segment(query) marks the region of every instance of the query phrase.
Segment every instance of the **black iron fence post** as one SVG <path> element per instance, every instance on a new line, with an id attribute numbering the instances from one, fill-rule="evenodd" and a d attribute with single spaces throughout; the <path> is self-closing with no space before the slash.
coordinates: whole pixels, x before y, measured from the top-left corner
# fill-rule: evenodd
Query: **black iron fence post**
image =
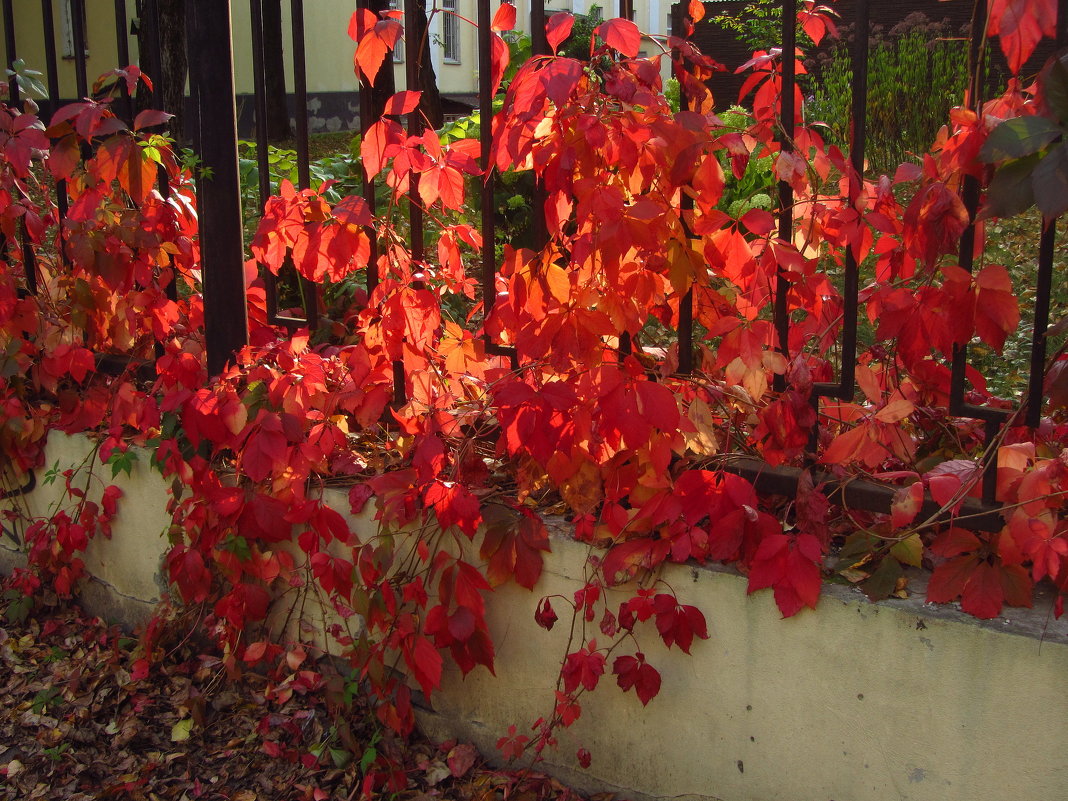
<path id="1" fill-rule="evenodd" d="M 230 9 L 230 0 L 190 0 L 187 6 L 187 29 L 194 140 L 198 143 L 202 169 L 198 182 L 200 241 L 208 371 L 213 375 L 219 372 L 247 342 L 247 313 L 243 264 L 242 219 L 238 163 L 236 115 Z"/>

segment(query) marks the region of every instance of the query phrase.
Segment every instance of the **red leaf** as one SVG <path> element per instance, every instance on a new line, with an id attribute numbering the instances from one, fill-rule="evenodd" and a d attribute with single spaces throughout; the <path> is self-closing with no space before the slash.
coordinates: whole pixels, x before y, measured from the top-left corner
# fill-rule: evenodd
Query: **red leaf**
<path id="1" fill-rule="evenodd" d="M 540 518 L 525 512 L 518 517 L 487 510 L 492 519 L 487 526 L 480 552 L 481 557 L 488 560 L 486 574 L 492 587 L 498 586 L 513 578 L 521 586 L 532 589 L 540 576 L 543 563 L 541 553 L 550 551 L 546 527 Z"/>
<path id="2" fill-rule="evenodd" d="M 509 2 L 503 2 L 499 7 L 494 16 L 491 25 L 492 30 L 498 32 L 509 31 L 515 28 L 516 20 L 516 6 Z"/>
<path id="3" fill-rule="evenodd" d="M 1056 36 L 1057 10 L 1057 0 L 991 0 L 989 13 L 988 36 L 999 36 L 1000 44 L 1013 73 L 1018 73 L 1044 35 L 1052 39 Z"/>
<path id="4" fill-rule="evenodd" d="M 776 603 L 785 618 L 792 616 L 805 606 L 815 608 L 818 601 L 821 585 L 820 561 L 822 549 L 817 538 L 809 534 L 802 534 L 793 539 L 784 534 L 773 534 L 765 537 L 755 553 L 749 576 L 748 593 L 773 586 Z"/>
<path id="5" fill-rule="evenodd" d="M 592 756 L 588 750 L 584 748 L 579 748 L 576 753 L 576 758 L 581 767 L 585 769 L 590 767 Z"/>
<path id="6" fill-rule="evenodd" d="M 383 113 L 389 115 L 401 115 L 410 113 L 418 107 L 422 92 L 418 91 L 406 90 L 395 94 L 388 99 L 384 108 Z"/>
<path id="7" fill-rule="evenodd" d="M 446 762 L 453 777 L 459 778 L 465 775 L 475 764 L 480 759 L 480 754 L 474 746 L 467 744 L 458 744 L 450 750 L 446 758 Z"/>
<path id="8" fill-rule="evenodd" d="M 629 20 L 618 18 L 605 21 L 594 29 L 594 33 L 600 36 L 608 46 L 616 50 L 626 57 L 633 58 L 637 56 L 641 45 L 641 34 L 636 24 Z"/>
<path id="9" fill-rule="evenodd" d="M 604 654 L 596 650 L 596 641 L 591 640 L 589 644 L 576 652 L 569 654 L 566 658 L 562 671 L 565 692 L 571 694 L 581 685 L 587 690 L 593 690 L 604 672 L 606 659 Z"/>
<path id="10" fill-rule="evenodd" d="M 479 501 L 461 484 L 453 482 L 434 481 L 427 489 L 424 497 L 425 503 L 433 508 L 439 523 L 444 531 L 455 524 L 472 540 L 482 520 Z"/>
<path id="11" fill-rule="evenodd" d="M 354 58 L 354 63 L 358 70 L 363 73 L 369 83 L 373 84 L 378 73 L 387 55 L 394 47 L 403 34 L 403 25 L 394 19 L 378 20 L 372 28 L 360 34 Z M 354 30 L 353 24 L 350 23 L 350 36 Z M 353 15 L 353 22 L 357 20 L 357 15 Z"/>
<path id="12" fill-rule="evenodd" d="M 546 39 L 551 52 L 556 52 L 562 42 L 570 36 L 574 22 L 574 16 L 568 12 L 557 12 L 550 17 L 546 24 Z"/>
<path id="13" fill-rule="evenodd" d="M 547 630 L 551 630 L 558 618 L 552 606 L 549 597 L 544 597 L 538 605 L 535 615 L 535 619 L 539 626 L 543 627 Z"/>
<path id="14" fill-rule="evenodd" d="M 639 699 L 646 706 L 650 700 L 658 694 L 661 684 L 661 676 L 657 670 L 645 662 L 644 654 L 639 652 L 632 656 L 620 656 L 613 662 L 613 673 L 617 675 L 617 682 L 624 692 L 634 688 Z"/>
<path id="15" fill-rule="evenodd" d="M 138 131 L 144 128 L 151 127 L 164 124 L 175 116 L 174 115 L 160 110 L 147 109 L 139 112 L 134 121 L 133 130 Z"/>
<path id="16" fill-rule="evenodd" d="M 414 677 L 419 684 L 425 696 L 429 697 L 440 684 L 443 661 L 441 654 L 425 636 L 415 635 L 405 641 L 402 650 L 405 662 Z M 414 638 L 414 645 L 410 642 Z"/>
<path id="17" fill-rule="evenodd" d="M 495 95 L 499 88 L 505 72 L 510 62 L 510 51 L 507 44 L 499 34 L 493 33 L 491 37 L 491 94 Z"/>
<path id="18" fill-rule="evenodd" d="M 990 619 L 996 617 L 1000 612 L 1003 606 L 1004 596 L 999 568 L 983 561 L 976 565 L 968 580 L 961 597 L 961 606 L 964 611 L 981 619 Z"/>
<path id="19" fill-rule="evenodd" d="M 922 505 L 924 498 L 923 482 L 917 481 L 912 484 L 898 490 L 895 494 L 891 504 L 891 524 L 896 529 L 903 529 L 914 521 Z"/>
<path id="20" fill-rule="evenodd" d="M 688 13 L 693 23 L 696 23 L 703 19 L 705 15 L 704 3 L 700 0 L 690 0 L 688 6 Z"/>
<path id="21" fill-rule="evenodd" d="M 689 653 L 694 636 L 703 639 L 708 639 L 705 617 L 696 607 L 678 604 L 674 597 L 666 593 L 656 594 L 653 601 L 656 617 L 656 626 L 667 648 L 675 643 L 684 653 Z"/>
<path id="22" fill-rule="evenodd" d="M 979 561 L 977 557 L 969 554 L 951 559 L 935 567 L 928 584 L 927 597 L 928 602 L 937 603 L 946 603 L 955 600 L 960 596 Z"/>

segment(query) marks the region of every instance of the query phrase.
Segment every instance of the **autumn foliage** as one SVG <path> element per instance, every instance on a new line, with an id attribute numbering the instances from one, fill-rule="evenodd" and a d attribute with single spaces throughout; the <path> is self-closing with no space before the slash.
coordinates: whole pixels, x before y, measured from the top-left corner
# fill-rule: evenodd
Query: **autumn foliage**
<path id="1" fill-rule="evenodd" d="M 744 129 L 724 125 L 704 81 L 723 67 L 680 35 L 658 40 L 664 54 L 640 58 L 643 36 L 633 22 L 615 18 L 598 26 L 588 62 L 547 54 L 521 65 L 505 88 L 488 153 L 473 139 L 449 141 L 398 118 L 417 113 L 419 92 L 398 92 L 362 140 L 363 168 L 388 196 L 375 212 L 362 196 L 330 203 L 324 191 L 286 186 L 266 204 L 248 264 L 251 342 L 218 377 L 206 375 L 194 193 L 165 141 L 118 121 L 106 97 L 67 106 L 46 125 L 29 110 L 0 109 L 0 227 L 8 243 L 0 285 L 0 448 L 22 471 L 39 467 L 47 431 L 95 432 L 116 474 L 135 445 L 174 483 L 167 575 L 183 604 L 199 604 L 231 670 L 264 661 L 296 689 L 321 681 L 285 641 L 300 632 L 267 624 L 271 607 L 295 595 L 319 597 L 335 615 L 329 634 L 377 701 L 379 720 L 402 733 L 412 727 L 412 692 L 434 693 L 447 656 L 465 673 L 495 664 L 485 605 L 494 588 L 510 580 L 536 592 L 549 539 L 546 518 L 562 515 L 589 549 L 585 586 L 572 597 L 542 598 L 535 620 L 548 630 L 562 621 L 573 633 L 546 716 L 527 735 L 513 729 L 499 744 L 506 757 L 549 746 L 606 676 L 646 705 L 660 690 L 660 675 L 640 644 L 655 638 L 688 654 L 709 636 L 703 611 L 681 603 L 656 573 L 667 562 L 729 563 L 748 576 L 750 593 L 770 588 L 784 617 L 817 605 L 823 579 L 839 575 L 877 598 L 905 591 L 908 570 L 930 569 L 929 598 L 989 619 L 1008 605 L 1029 606 L 1038 581 L 1068 593 L 1068 423 L 1063 350 L 1051 354 L 1042 422 L 1031 429 L 1016 412 L 989 446 L 982 421 L 948 412 L 953 352 L 976 340 L 998 352 L 1020 323 L 1020 292 L 1006 267 L 983 260 L 983 219 L 1020 210 L 985 192 L 975 218 L 962 195 L 965 180 L 1025 183 L 1042 212 L 1059 212 L 1048 196 L 1068 128 L 1068 68 L 1062 59 L 981 106 L 958 108 L 929 153 L 890 176 L 862 175 L 805 120 L 800 92 L 790 147 L 780 137 L 781 52 L 754 53 L 744 91 L 754 117 Z M 486 297 L 477 265 L 485 243 L 466 211 L 490 171 L 534 173 L 548 236 L 536 249 L 505 243 Z M 30 568 L 12 579 L 27 592 L 44 580 L 69 593 L 88 538 L 122 508 L 111 489 L 98 503 L 80 502 L 79 516 L 36 523 Z M 268 324 L 259 269 L 280 273 L 289 265 L 321 287 L 332 316 L 314 330 L 288 331 Z M 992 0 L 990 30 L 1016 71 L 1055 28 L 1055 2 Z M 774 177 L 792 189 L 792 205 L 776 214 L 755 207 L 734 219 L 719 202 L 758 149 L 774 157 Z M 861 266 L 860 312 L 868 333 L 855 358 L 856 394 L 813 400 L 813 384 L 836 380 L 842 368 L 845 254 Z M 351 22 L 357 72 L 373 83 L 403 31 L 395 16 L 360 11 Z M 878 479 L 897 488 L 888 513 L 843 508 L 821 492 L 824 480 L 849 476 Z M 762 495 L 731 467 L 739 454 L 805 470 L 794 497 Z M 996 531 L 970 531 L 961 504 L 979 496 L 985 463 L 993 463 L 1004 525 Z M 493 20 L 494 86 L 503 84 L 514 9 L 503 4 Z M 326 484 L 345 486 L 351 513 L 376 522 L 374 537 L 324 500 Z M 414 253 L 403 214 L 415 206 L 431 221 L 429 246 Z M 834 30 L 828 9 L 809 1 L 799 20 L 814 40 Z M 660 61 L 669 59 L 683 89 L 683 109 L 673 110 L 663 92 Z M 1014 409 L 988 392 L 981 373 L 968 369 L 970 404 Z M 571 15 L 555 14 L 546 28 L 554 52 L 571 32 Z M 789 335 L 780 342 L 771 314 L 782 285 Z M 962 268 L 958 246 L 975 225 L 974 269 Z M 696 334 L 692 349 L 673 334 L 691 317 Z M 150 629 L 139 670 L 158 655 Z M 102 369 L 108 355 L 124 357 L 120 370 Z M 608 588 L 624 588 L 627 600 L 609 603 Z M 70 198 L 60 216 L 56 187 Z M 943 514 L 920 513 L 931 500 Z"/>

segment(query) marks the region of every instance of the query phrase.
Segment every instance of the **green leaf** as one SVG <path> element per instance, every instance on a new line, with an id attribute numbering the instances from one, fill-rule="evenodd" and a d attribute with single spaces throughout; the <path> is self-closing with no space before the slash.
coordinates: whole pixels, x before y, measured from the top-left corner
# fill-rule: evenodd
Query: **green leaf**
<path id="1" fill-rule="evenodd" d="M 112 478 L 118 477 L 119 472 L 125 472 L 129 477 L 132 473 L 132 468 L 133 464 L 137 459 L 136 453 L 129 449 L 124 452 L 115 449 L 111 453 L 106 463 L 112 467 Z"/>
<path id="2" fill-rule="evenodd" d="M 171 729 L 170 740 L 173 742 L 182 742 L 189 739 L 193 722 L 192 718 L 186 718 L 176 722 Z"/>
<path id="3" fill-rule="evenodd" d="M 861 589 L 872 602 L 886 599 L 895 591 L 897 581 L 903 574 L 900 563 L 894 558 L 884 558 L 878 567 L 867 580 L 860 585 Z"/>
<path id="4" fill-rule="evenodd" d="M 1011 119 L 1002 123 L 995 128 L 984 143 L 979 156 L 984 161 L 990 163 L 1023 157 L 1038 152 L 1063 132 L 1051 119 L 1039 116 L 1025 116 Z"/>
<path id="5" fill-rule="evenodd" d="M 1068 68 L 1065 61 L 1068 55 L 1062 55 L 1060 59 L 1055 58 L 1050 61 L 1040 78 L 1041 96 L 1062 125 L 1068 126 Z"/>
<path id="6" fill-rule="evenodd" d="M 1068 210 L 1068 143 L 1062 143 L 1044 156 L 1034 169 L 1032 179 L 1035 202 L 1046 220 L 1051 220 Z"/>
<path id="7" fill-rule="evenodd" d="M 991 183 L 987 194 L 986 203 L 978 215 L 979 220 L 995 217 L 1010 217 L 1025 211 L 1035 203 L 1032 174 L 1040 159 L 1037 153 L 1022 159 L 1010 161 L 998 168 Z"/>
<path id="8" fill-rule="evenodd" d="M 251 551 L 247 541 L 243 536 L 230 536 L 219 546 L 223 549 L 235 555 L 240 561 L 245 562 L 251 559 Z"/>
<path id="9" fill-rule="evenodd" d="M 834 568 L 837 571 L 852 567 L 861 561 L 875 549 L 880 541 L 876 536 L 867 531 L 861 530 L 849 535 L 837 555 L 837 561 Z"/>
<path id="10" fill-rule="evenodd" d="M 901 563 L 916 567 L 920 567 L 922 563 L 923 544 L 919 534 L 913 533 L 904 539 L 894 544 L 890 549 L 890 554 Z"/>

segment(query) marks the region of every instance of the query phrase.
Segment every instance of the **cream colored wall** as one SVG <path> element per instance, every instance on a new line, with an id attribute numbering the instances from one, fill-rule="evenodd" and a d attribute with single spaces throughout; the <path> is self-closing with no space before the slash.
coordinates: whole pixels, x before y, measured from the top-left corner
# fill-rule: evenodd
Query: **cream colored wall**
<path id="1" fill-rule="evenodd" d="M 1068 671 L 1068 622 L 1053 620 L 1046 598 L 1032 610 L 1011 609 L 1009 617 L 982 623 L 947 606 L 927 607 L 920 585 L 912 599 L 872 604 L 850 588 L 826 586 L 818 609 L 782 621 L 769 592 L 747 596 L 745 578 L 726 570 L 670 566 L 660 575 L 684 603 L 697 605 L 707 615 L 709 640 L 695 641 L 690 657 L 664 648 L 650 622 L 636 631 L 642 651 L 664 677 L 660 694 L 644 709 L 633 693 L 622 694 L 609 672 L 595 691 L 582 697 L 583 714 L 540 767 L 589 790 L 614 790 L 631 799 L 653 798 L 692 801 L 1056 801 L 1068 798 L 1068 765 L 1061 755 L 1068 738 L 1068 698 L 1062 690 Z M 556 671 L 566 651 L 566 615 L 549 634 L 534 624 L 534 610 L 541 595 L 570 596 L 580 587 L 585 548 L 565 537 L 564 524 L 557 524 L 537 593 L 504 586 L 487 598 L 488 620 L 496 647 L 496 677 L 478 669 L 463 680 L 453 668 L 420 723 L 436 738 L 462 736 L 493 756 L 495 742 L 514 723 L 522 729 L 552 710 Z M 158 594 L 157 572 L 164 546 L 166 483 L 140 459 L 131 478 L 121 474 L 116 482 L 124 488 L 112 540 L 94 543 L 85 561 L 102 580 L 88 585 L 128 599 L 150 600 Z M 92 447 L 85 438 L 51 434 L 46 463 L 77 464 Z M 25 499 L 41 514 L 58 498 L 58 488 L 41 485 Z M 573 755 L 581 745 L 594 755 L 590 770 L 577 769 Z M 0 555 L 9 568 L 14 554 L 3 537 Z M 345 492 L 331 491 L 331 503 L 346 508 Z M 353 523 L 366 535 L 373 524 L 366 516 Z M 98 466 L 97 473 L 110 482 L 110 471 Z"/>
<path id="2" fill-rule="evenodd" d="M 114 13 L 114 4 L 105 0 L 86 0 L 86 37 L 89 56 L 87 60 L 87 79 L 90 87 L 99 75 L 120 66 L 118 62 Z M 43 20 L 41 3 L 28 0 L 17 0 L 13 5 L 17 56 L 25 61 L 27 66 L 42 73 L 41 81 L 47 85 Z M 57 68 L 61 99 L 77 98 L 77 88 L 74 58 L 63 58 L 63 29 L 61 19 L 63 0 L 53 0 L 54 25 L 56 38 Z M 130 38 L 131 62 L 136 63 L 137 55 L 136 39 Z M 3 20 L 0 16 L 0 43 L 6 41 Z M 5 51 L 4 64 L 8 60 Z"/>
<path id="3" fill-rule="evenodd" d="M 347 32 L 350 19 L 355 9 L 355 0 L 317 0 L 304 4 L 306 71 L 308 92 L 355 91 L 357 87 L 353 66 L 355 44 L 349 37 Z M 231 4 L 236 88 L 239 94 L 253 94 L 251 27 L 249 4 L 244 0 L 237 0 Z M 289 3 L 283 2 L 283 50 L 287 91 L 293 92 L 293 47 L 290 35 L 291 17 Z"/>
<path id="4" fill-rule="evenodd" d="M 26 495 L 0 501 L 0 508 L 14 508 L 31 517 L 49 516 L 61 508 L 71 509 L 62 477 L 48 484 L 44 473 L 55 465 L 60 472 L 71 467 L 77 471 L 74 485 L 86 491 L 88 499 L 98 502 L 108 484 L 117 484 L 125 494 L 119 501 L 110 539 L 94 538 L 83 556 L 87 571 L 93 578 L 92 589 L 97 592 L 100 610 L 114 610 L 115 614 L 139 620 L 150 613 L 160 595 L 160 564 L 168 545 L 164 535 L 171 521 L 166 511 L 168 482 L 149 466 L 147 453 L 141 452 L 141 458 L 133 463 L 130 476 L 122 472 L 117 480 L 112 478 L 111 468 L 96 460 L 96 444 L 84 435 L 70 436 L 53 430 L 49 435 L 44 468 L 37 470 L 37 487 Z M 11 539 L 0 536 L 0 562 L 8 567 L 22 560 Z M 23 483 L 20 477 L 6 479 L 4 486 Z"/>
<path id="5" fill-rule="evenodd" d="M 691 657 L 663 648 L 651 623 L 637 630 L 643 652 L 664 677 L 660 694 L 644 709 L 633 692 L 623 695 L 608 672 L 594 692 L 582 698 L 582 717 L 560 736 L 560 747 L 547 756 L 549 769 L 591 791 L 609 788 L 629 798 L 645 796 L 683 801 L 830 801 L 1042 801 L 1068 798 L 1068 767 L 1057 744 L 1068 740 L 1068 699 L 1062 691 L 1068 671 L 1068 624 L 1053 621 L 1048 603 L 1036 610 L 1011 610 L 1011 620 L 985 625 L 944 607 L 929 608 L 919 599 L 873 605 L 853 590 L 828 586 L 818 608 L 783 621 L 769 592 L 746 596 L 746 578 L 724 571 L 670 565 L 661 576 L 682 601 L 705 611 L 710 639 L 694 643 Z M 548 634 L 533 622 L 541 595 L 571 596 L 580 586 L 585 546 L 556 535 L 536 595 L 515 587 L 500 588 L 489 606 L 490 627 L 496 646 L 496 678 L 478 670 L 463 680 L 453 668 L 423 723 L 438 738 L 458 736 L 472 739 L 488 753 L 511 723 L 523 727 L 551 712 L 556 669 L 567 651 L 566 617 Z M 580 746 L 594 754 L 590 770 L 578 770 L 574 755 Z"/>

